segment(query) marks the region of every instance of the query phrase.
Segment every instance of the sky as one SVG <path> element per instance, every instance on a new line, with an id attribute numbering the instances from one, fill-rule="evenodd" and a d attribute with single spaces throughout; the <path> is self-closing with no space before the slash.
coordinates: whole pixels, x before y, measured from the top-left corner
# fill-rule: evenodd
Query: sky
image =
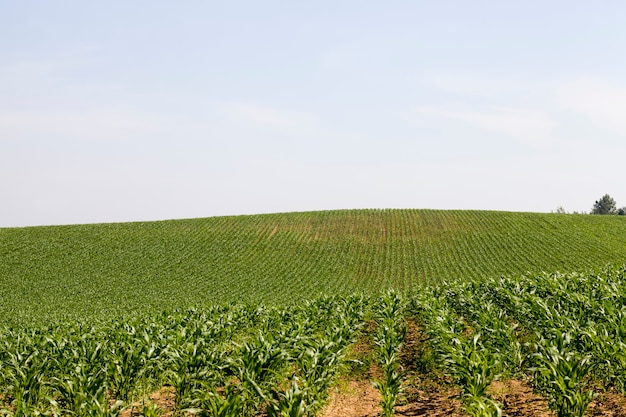
<path id="1" fill-rule="evenodd" d="M 0 0 L 0 227 L 134 221 L 298 211 L 369 208 L 477 209 L 533 212 L 590 211 L 595 200 L 609 193 L 621 207 L 626 205 L 624 181 L 626 149 L 626 1 L 550 1 L 321 1 L 63 1 Z"/>

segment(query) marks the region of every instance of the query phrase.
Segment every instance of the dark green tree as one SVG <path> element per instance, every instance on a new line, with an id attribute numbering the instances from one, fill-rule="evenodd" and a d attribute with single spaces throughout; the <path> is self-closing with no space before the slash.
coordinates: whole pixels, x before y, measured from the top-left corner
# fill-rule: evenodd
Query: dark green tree
<path id="1" fill-rule="evenodd" d="M 600 199 L 596 201 L 592 209 L 591 214 L 598 214 L 602 215 L 609 214 L 618 214 L 616 202 L 610 195 L 606 194 Z"/>

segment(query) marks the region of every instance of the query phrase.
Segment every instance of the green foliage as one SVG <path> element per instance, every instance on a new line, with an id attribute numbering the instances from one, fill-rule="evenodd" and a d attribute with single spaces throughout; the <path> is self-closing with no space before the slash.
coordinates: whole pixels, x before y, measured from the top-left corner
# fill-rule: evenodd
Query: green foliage
<path id="1" fill-rule="evenodd" d="M 559 417 L 583 417 L 589 404 L 595 396 L 593 392 L 585 387 L 586 378 L 593 366 L 590 356 L 582 354 L 571 347 L 572 342 L 570 333 L 564 333 L 559 329 L 555 329 L 553 336 L 546 340 L 541 333 L 535 346 L 536 353 L 532 354 L 536 367 L 534 368 L 536 384 L 540 390 L 547 394 L 551 408 L 555 409 Z"/>
<path id="2" fill-rule="evenodd" d="M 18 325 L 58 320 L 154 314 L 167 310 L 206 307 L 244 301 L 267 306 L 299 303 L 321 294 L 376 293 L 391 287 L 401 291 L 415 289 L 425 284 L 468 278 L 515 276 L 528 272 L 584 270 L 614 262 L 623 262 L 626 243 L 626 223 L 616 216 L 557 216 L 549 214 L 476 211 L 409 210 L 349 210 L 193 219 L 153 222 L 0 229 L 0 323 Z"/>
<path id="3" fill-rule="evenodd" d="M 268 417 L 302 417 L 307 415 L 306 394 L 298 387 L 297 380 L 294 379 L 289 389 L 283 393 L 275 390 L 272 391 L 272 399 L 267 409 L 267 413 Z"/>
<path id="4" fill-rule="evenodd" d="M 617 207 L 616 202 L 609 194 L 605 194 L 605 195 L 595 202 L 591 212 L 591 214 L 597 214 L 601 215 L 612 214 L 618 214 L 618 210 Z"/>
<path id="5" fill-rule="evenodd" d="M 374 339 L 379 364 L 382 370 L 383 376 L 381 380 L 372 381 L 372 385 L 381 393 L 381 405 L 383 416 L 390 417 L 395 414 L 394 409 L 401 390 L 402 378 L 402 372 L 398 357 L 399 352 L 406 335 L 407 328 L 404 319 L 404 306 L 401 297 L 394 291 L 387 291 L 379 299 L 374 312 L 377 328 Z"/>
<path id="6" fill-rule="evenodd" d="M 135 398 L 141 398 L 143 392 L 166 384 L 175 387 L 176 412 L 223 416 L 257 415 L 265 411 L 271 415 L 315 415 L 324 403 L 329 389 L 339 371 L 346 366 L 345 350 L 354 341 L 361 326 L 368 300 L 360 296 L 321 297 L 299 307 L 267 308 L 239 305 L 202 310 L 198 309 L 144 317 L 128 317 L 123 323 L 116 320 L 94 320 L 89 327 L 73 320 L 58 326 L 12 329 L 0 326 L 0 415 L 31 416 L 39 414 L 73 416 L 115 416 Z M 156 414 L 157 408 L 144 403 L 143 412 Z M 290 387 L 284 390 L 285 380 L 290 381 Z"/>
<path id="7" fill-rule="evenodd" d="M 286 214 L 157 222 L 0 230 L 0 414 L 12 416 L 58 415 L 115 416 L 151 390 L 167 385 L 175 388 L 175 414 L 315 416 L 327 400 L 328 392 L 350 360 L 347 353 L 357 337 L 371 337 L 376 350 L 370 353 L 383 371 L 373 385 L 382 393 L 381 413 L 390 417 L 402 392 L 404 373 L 399 358 L 407 332 L 405 316 L 411 314 L 428 338 L 421 357 L 413 360 L 459 384 L 464 408 L 472 416 L 500 416 L 502 407 L 489 394 L 489 384 L 500 376 L 529 377 L 559 415 L 582 415 L 593 397 L 590 385 L 626 392 L 626 268 L 609 268 L 583 273 L 517 273 L 542 269 L 581 269 L 624 258 L 626 224 L 615 216 L 562 216 L 521 213 L 409 210 L 368 210 Z M 361 333 L 363 326 L 373 318 L 375 329 Z M 144 414 L 157 414 L 156 405 L 143 407 Z"/>
<path id="8" fill-rule="evenodd" d="M 375 326 L 369 333 L 373 343 L 375 359 L 381 368 L 381 377 L 372 383 L 381 393 L 381 413 L 391 417 L 402 390 L 404 374 L 399 357 L 407 333 L 406 316 L 411 314 L 427 336 L 426 358 L 414 358 L 440 370 L 460 387 L 464 408 L 470 416 L 500 416 L 504 410 L 489 394 L 490 383 L 501 375 L 531 377 L 536 390 L 542 393 L 559 416 L 582 416 L 594 396 L 590 386 L 623 391 L 626 366 L 626 268 L 608 268 L 594 273 L 543 274 L 449 282 L 437 286 L 423 287 L 406 294 L 389 290 L 373 296 L 322 296 L 297 305 L 271 308 L 245 304 L 167 312 L 153 316 L 127 316 L 122 322 L 116 318 L 67 321 L 60 325 L 0 326 L 0 414 L 11 416 L 57 415 L 78 416 L 115 416 L 146 392 L 169 384 L 175 388 L 176 413 L 225 416 L 266 414 L 274 416 L 314 416 L 320 411 L 337 376 L 348 367 L 348 347 L 357 340 L 365 323 L 373 318 Z M 143 404 L 144 414 L 158 414 L 157 407 Z"/>

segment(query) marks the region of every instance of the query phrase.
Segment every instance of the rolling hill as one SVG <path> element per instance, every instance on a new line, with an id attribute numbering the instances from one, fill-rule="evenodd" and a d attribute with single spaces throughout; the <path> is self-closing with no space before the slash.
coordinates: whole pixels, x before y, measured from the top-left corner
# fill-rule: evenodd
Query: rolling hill
<path id="1" fill-rule="evenodd" d="M 626 261 L 626 217 L 481 211 L 395 210 L 346 210 L 255 215 L 144 222 L 13 228 L 0 229 L 0 316 L 10 320 L 129 313 L 150 313 L 163 310 L 244 301 L 277 304 L 296 302 L 323 293 L 367 292 L 389 287 L 405 290 L 421 285 L 449 280 L 553 271 L 567 272 L 602 267 L 608 263 L 621 264 Z"/>

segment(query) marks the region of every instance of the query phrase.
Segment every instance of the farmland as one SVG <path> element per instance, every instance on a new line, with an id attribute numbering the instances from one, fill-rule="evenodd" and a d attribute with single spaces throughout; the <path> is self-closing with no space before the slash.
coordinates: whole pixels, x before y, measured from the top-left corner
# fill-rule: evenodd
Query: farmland
<path id="1" fill-rule="evenodd" d="M 317 294 L 350 294 L 356 291 L 372 292 L 391 287 L 404 291 L 435 282 L 484 277 L 513 276 L 530 272 L 577 271 L 604 266 L 608 263 L 622 264 L 626 253 L 626 219 L 620 216 L 601 216 L 471 211 L 405 210 L 347 210 L 129 223 L 0 229 L 0 320 L 17 322 L 72 317 L 79 318 L 144 313 L 241 301 L 274 305 L 297 302 Z"/>
<path id="2" fill-rule="evenodd" d="M 493 212 L 410 210 L 358 210 L 229 217 L 138 223 L 0 229 L 0 413 L 12 416 L 52 415 L 57 416 L 310 416 L 443 415 L 462 416 L 544 416 L 623 415 L 626 411 L 626 284 L 626 221 L 623 217 Z"/>

